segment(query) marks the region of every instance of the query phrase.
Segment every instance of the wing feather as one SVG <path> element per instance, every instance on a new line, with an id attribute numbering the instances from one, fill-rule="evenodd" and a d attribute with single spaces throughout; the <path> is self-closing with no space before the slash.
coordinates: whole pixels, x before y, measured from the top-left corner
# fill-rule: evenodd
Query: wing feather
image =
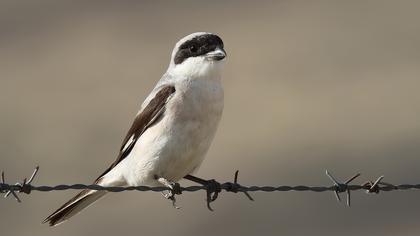
<path id="1" fill-rule="evenodd" d="M 99 179 L 107 173 L 129 155 L 137 141 L 146 130 L 153 125 L 159 120 L 163 114 L 165 110 L 165 106 L 175 92 L 175 87 L 172 85 L 167 85 L 160 88 L 153 99 L 148 103 L 136 117 L 132 125 L 124 139 L 120 149 L 119 155 L 109 168 L 104 171 L 104 173 L 99 176 L 97 180 Z"/>

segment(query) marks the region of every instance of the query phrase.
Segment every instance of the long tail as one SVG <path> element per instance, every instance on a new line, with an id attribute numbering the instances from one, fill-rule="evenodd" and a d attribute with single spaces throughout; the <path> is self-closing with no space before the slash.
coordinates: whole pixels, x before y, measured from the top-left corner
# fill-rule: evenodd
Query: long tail
<path id="1" fill-rule="evenodd" d="M 45 219 L 42 223 L 46 223 L 48 222 L 50 226 L 55 226 L 62 223 L 83 210 L 84 209 L 89 206 L 102 197 L 107 193 L 106 191 L 88 190 L 83 190 L 78 194 L 67 202 L 53 213 Z"/>

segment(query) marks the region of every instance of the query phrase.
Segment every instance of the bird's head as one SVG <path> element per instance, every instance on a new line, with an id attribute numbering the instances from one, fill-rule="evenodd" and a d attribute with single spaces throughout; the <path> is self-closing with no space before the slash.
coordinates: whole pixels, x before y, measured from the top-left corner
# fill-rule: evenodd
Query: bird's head
<path id="1" fill-rule="evenodd" d="M 199 32 L 188 35 L 177 42 L 173 50 L 170 64 L 168 69 L 168 73 L 186 77 L 199 77 L 213 75 L 219 75 L 223 66 L 226 56 L 222 39 L 218 36 L 211 33 Z"/>

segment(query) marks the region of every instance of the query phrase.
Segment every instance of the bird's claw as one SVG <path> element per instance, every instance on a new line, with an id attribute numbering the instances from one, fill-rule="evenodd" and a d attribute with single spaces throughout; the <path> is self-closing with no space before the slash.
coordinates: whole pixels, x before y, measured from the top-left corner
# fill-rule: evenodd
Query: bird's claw
<path id="1" fill-rule="evenodd" d="M 175 196 L 172 191 L 168 191 L 165 193 L 166 192 L 162 192 L 162 195 L 167 199 L 171 200 L 172 204 L 175 209 L 180 209 L 180 207 L 176 205 L 176 200 Z"/>
<path id="2" fill-rule="evenodd" d="M 180 194 L 182 194 L 182 191 L 180 186 L 179 183 L 172 182 L 167 180 L 167 179 L 160 177 L 162 178 L 157 178 L 158 182 L 159 182 L 164 185 L 164 186 L 169 188 L 170 189 L 165 192 L 162 192 L 162 195 L 167 199 L 171 200 L 172 202 L 173 207 L 177 209 L 179 209 L 181 208 L 176 205 L 176 200 L 175 195 Z"/>
<path id="3" fill-rule="evenodd" d="M 207 203 L 207 207 L 210 211 L 214 211 L 213 210 L 211 207 L 210 203 L 214 201 L 218 198 L 218 195 L 221 191 L 222 190 L 221 185 L 220 183 L 213 179 L 210 180 L 209 179 L 205 185 L 206 189 L 206 193 L 207 198 L 206 199 Z"/>

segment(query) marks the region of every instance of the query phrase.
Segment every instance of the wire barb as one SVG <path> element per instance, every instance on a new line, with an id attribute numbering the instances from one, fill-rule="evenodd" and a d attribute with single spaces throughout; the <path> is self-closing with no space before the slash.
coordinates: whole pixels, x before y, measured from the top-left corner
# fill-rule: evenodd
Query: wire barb
<path id="1" fill-rule="evenodd" d="M 20 184 L 19 182 L 13 185 L 6 184 L 5 181 L 5 175 L 3 170 L 1 176 L 1 181 L 0 192 L 4 193 L 5 192 L 4 198 L 6 198 L 12 194 L 16 201 L 20 203 L 21 201 L 16 192 L 30 194 L 32 188 L 31 184 L 39 170 L 39 166 L 37 166 L 34 170 L 28 181 L 26 177 Z"/>
<path id="2" fill-rule="evenodd" d="M 384 177 L 383 175 L 378 178 L 377 179 L 376 181 L 372 183 L 371 181 L 366 182 L 363 186 L 366 190 L 366 193 L 370 194 L 373 193 L 378 194 L 380 190 L 379 184 L 381 184 L 381 182 Z"/>
<path id="3" fill-rule="evenodd" d="M 243 192 L 248 199 L 252 201 L 254 201 L 254 200 L 248 192 L 243 186 L 238 183 L 238 178 L 239 170 L 236 170 L 234 176 L 233 184 L 232 182 L 227 182 L 223 184 L 221 184 L 215 180 L 214 179 L 207 181 L 207 184 L 205 185 L 207 194 L 206 203 L 207 201 L 207 207 L 210 211 L 214 211 L 210 204 L 211 202 L 215 201 L 218 197 L 219 193 L 223 190 L 227 192 L 231 192 L 235 193 L 239 192 Z"/>
<path id="4" fill-rule="evenodd" d="M 334 185 L 333 188 L 337 201 L 339 201 L 340 203 L 341 199 L 339 193 L 346 192 L 347 192 L 347 200 L 346 202 L 349 207 L 351 206 L 351 195 L 350 191 L 351 191 L 348 185 L 348 184 L 361 175 L 360 173 L 356 174 L 343 183 L 342 183 L 338 181 L 326 170 L 326 175 L 330 178 Z"/>
<path id="5" fill-rule="evenodd" d="M 239 170 L 236 170 L 235 174 L 234 175 L 234 182 L 232 183 L 230 182 L 226 183 L 224 187 L 225 191 L 230 192 L 236 193 L 244 187 L 238 183 L 238 178 Z M 244 190 L 245 191 L 242 191 L 245 195 L 250 201 L 254 201 L 254 200 L 250 194 L 249 195 L 248 191 Z"/>
<path id="6" fill-rule="evenodd" d="M 7 187 L 8 187 L 6 183 L 5 182 L 4 171 L 2 171 L 1 176 L 0 191 L 0 193 L 4 193 L 7 192 Z"/>

